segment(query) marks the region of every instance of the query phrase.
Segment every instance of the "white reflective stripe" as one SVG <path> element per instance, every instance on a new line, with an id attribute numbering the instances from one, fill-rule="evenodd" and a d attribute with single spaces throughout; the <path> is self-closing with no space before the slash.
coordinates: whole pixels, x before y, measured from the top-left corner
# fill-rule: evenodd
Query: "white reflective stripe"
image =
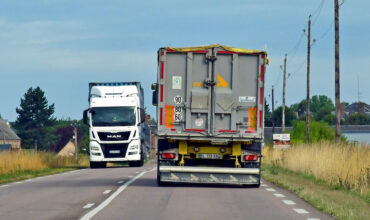
<path id="1" fill-rule="evenodd" d="M 159 166 L 160 172 L 184 172 L 203 173 L 214 173 L 237 174 L 259 174 L 260 169 L 256 168 L 227 168 L 207 167 L 191 167 L 181 166 L 183 167 L 177 166 Z"/>
<path id="2" fill-rule="evenodd" d="M 82 208 L 86 209 L 90 208 L 95 205 L 93 204 L 95 203 L 91 203 L 87 204 Z"/>

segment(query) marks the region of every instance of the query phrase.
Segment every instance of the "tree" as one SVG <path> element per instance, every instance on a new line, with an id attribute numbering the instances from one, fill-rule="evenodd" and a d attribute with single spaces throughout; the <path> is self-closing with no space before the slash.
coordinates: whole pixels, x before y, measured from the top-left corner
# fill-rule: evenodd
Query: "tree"
<path id="1" fill-rule="evenodd" d="M 292 126 L 292 124 L 293 120 L 297 119 L 293 112 L 292 108 L 290 108 L 286 106 L 285 109 L 285 122 L 286 126 Z M 279 106 L 276 110 L 275 108 L 274 114 L 273 112 L 275 122 L 275 126 L 281 126 L 282 124 L 282 106 Z"/>
<path id="2" fill-rule="evenodd" d="M 0 115 L 0 119 L 2 119 L 1 113 Z"/>
<path id="3" fill-rule="evenodd" d="M 335 109 L 334 105 L 331 99 L 328 97 L 324 95 L 314 95 L 310 100 L 310 106 L 311 118 L 312 118 L 317 121 L 324 121 L 330 124 L 335 123 L 335 120 L 333 123 L 332 118 L 331 116 L 330 116 Z M 305 117 L 306 105 L 306 99 L 303 99 L 301 102 L 291 105 L 291 109 L 295 112 L 297 112 L 300 117 L 300 119 L 304 119 Z"/>
<path id="4" fill-rule="evenodd" d="M 272 126 L 272 114 L 270 110 L 269 105 L 266 100 L 265 98 L 265 102 L 264 117 L 264 122 L 265 126 L 270 127 Z"/>
<path id="5" fill-rule="evenodd" d="M 32 148 L 36 143 L 39 149 L 44 149 L 52 142 L 51 138 L 55 136 L 49 135 L 50 131 L 49 127 L 55 123 L 55 118 L 53 117 L 54 109 L 54 104 L 49 105 L 43 91 L 37 86 L 34 90 L 31 86 L 24 95 L 24 98 L 21 98 L 20 108 L 17 107 L 16 110 L 18 116 L 15 123 L 15 127 L 19 135 L 22 140 L 22 145 L 26 148 Z"/>
<path id="6" fill-rule="evenodd" d="M 320 95 L 318 96 L 316 95 L 312 97 L 310 104 L 312 113 L 315 114 L 319 113 L 321 111 L 326 111 L 331 113 L 331 112 L 335 110 L 334 104 L 330 98 L 324 95 Z"/>
<path id="7" fill-rule="evenodd" d="M 292 104 L 290 107 L 293 112 L 297 112 L 300 119 L 305 118 L 306 106 L 306 99 L 304 99 L 300 102 L 295 104 Z"/>
<path id="8" fill-rule="evenodd" d="M 347 118 L 345 119 L 344 124 L 347 125 L 370 125 L 370 117 L 364 114 L 352 114 Z"/>

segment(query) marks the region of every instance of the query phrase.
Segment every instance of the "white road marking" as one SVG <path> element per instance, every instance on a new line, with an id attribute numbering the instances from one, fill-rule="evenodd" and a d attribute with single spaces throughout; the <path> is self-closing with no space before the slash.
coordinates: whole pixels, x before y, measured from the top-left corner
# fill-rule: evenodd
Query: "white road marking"
<path id="1" fill-rule="evenodd" d="M 106 190 L 103 192 L 103 194 L 107 194 L 111 192 L 113 190 Z"/>
<path id="2" fill-rule="evenodd" d="M 263 183 L 263 181 L 260 181 L 260 183 Z"/>
<path id="3" fill-rule="evenodd" d="M 266 187 L 267 187 L 269 186 L 265 184 L 261 184 L 261 186 Z"/>
<path id="4" fill-rule="evenodd" d="M 116 183 L 121 184 L 125 181 L 119 181 Z"/>
<path id="5" fill-rule="evenodd" d="M 149 172 L 153 171 L 155 169 L 152 169 L 152 170 L 140 173 L 132 179 L 127 182 L 123 185 L 121 186 L 104 201 L 98 206 L 87 213 L 79 220 L 88 220 L 92 218 L 94 216 L 100 211 L 112 202 L 114 198 L 116 198 L 121 192 L 125 190 L 127 186 L 128 186 L 136 180 L 138 179 L 146 173 Z"/>
<path id="6" fill-rule="evenodd" d="M 321 220 L 318 218 L 307 218 L 307 220 Z"/>
<path id="7" fill-rule="evenodd" d="M 15 184 L 19 184 L 23 182 L 21 181 L 17 182 L 13 183 Z"/>
<path id="8" fill-rule="evenodd" d="M 141 171 L 136 171 L 135 173 L 137 174 Z"/>
<path id="9" fill-rule="evenodd" d="M 275 196 L 279 198 L 281 198 L 285 197 L 285 195 L 278 193 L 274 193 L 274 197 Z"/>
<path id="10" fill-rule="evenodd" d="M 294 201 L 290 200 L 282 200 L 285 204 L 290 205 L 295 205 L 296 203 Z"/>
<path id="11" fill-rule="evenodd" d="M 88 209 L 92 207 L 93 205 L 94 207 L 94 203 L 90 203 L 88 204 L 87 204 L 82 208 L 87 209 Z"/>
<path id="12" fill-rule="evenodd" d="M 29 179 L 25 180 L 25 182 L 28 182 L 34 180 L 32 179 Z"/>
<path id="13" fill-rule="evenodd" d="M 266 188 L 267 191 L 275 192 L 276 190 L 272 188 Z"/>
<path id="14" fill-rule="evenodd" d="M 3 185 L 1 186 L 0 187 L 6 187 L 10 185 Z"/>
<path id="15" fill-rule="evenodd" d="M 304 209 L 292 209 L 299 214 L 308 214 L 309 212 Z"/>
<path id="16" fill-rule="evenodd" d="M 128 176 L 128 178 L 132 178 L 134 176 Z"/>

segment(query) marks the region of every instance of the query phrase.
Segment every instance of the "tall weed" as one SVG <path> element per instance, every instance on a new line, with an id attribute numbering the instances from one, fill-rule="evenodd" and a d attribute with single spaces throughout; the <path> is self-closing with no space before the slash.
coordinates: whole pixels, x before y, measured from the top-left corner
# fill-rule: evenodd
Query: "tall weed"
<path id="1" fill-rule="evenodd" d="M 370 146 L 354 146 L 346 144 L 339 145 L 328 142 L 319 142 L 317 143 L 308 145 L 302 144 L 297 145 L 285 150 L 272 149 L 265 152 L 264 163 L 275 166 L 279 166 L 293 171 L 314 176 L 316 178 L 324 181 L 333 186 L 339 186 L 358 191 L 362 194 L 367 194 L 370 192 L 369 188 L 370 174 Z"/>

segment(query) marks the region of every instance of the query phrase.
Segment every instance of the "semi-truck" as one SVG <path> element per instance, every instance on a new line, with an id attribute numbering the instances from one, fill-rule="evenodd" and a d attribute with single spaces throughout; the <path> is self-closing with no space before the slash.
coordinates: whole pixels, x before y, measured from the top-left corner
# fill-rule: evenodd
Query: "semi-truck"
<path id="1" fill-rule="evenodd" d="M 263 135 L 264 121 L 264 94 L 265 68 L 268 63 L 266 51 L 237 48 L 217 44 L 197 47 L 163 47 L 158 50 L 157 82 L 152 84 L 153 96 L 152 103 L 156 106 L 157 112 L 158 159 L 157 180 L 159 186 L 171 183 L 207 183 L 247 185 L 256 187 L 260 185 L 261 162 L 264 143 Z"/>
<path id="2" fill-rule="evenodd" d="M 89 84 L 89 92 L 88 94 L 89 108 L 83 112 L 83 119 L 85 124 L 89 125 L 89 134 L 90 140 L 89 144 L 90 164 L 90 168 L 102 168 L 106 167 L 107 162 L 128 162 L 129 166 L 143 166 L 145 154 L 144 152 L 142 127 L 145 119 L 144 106 L 144 94 L 140 82 L 93 82 Z"/>

